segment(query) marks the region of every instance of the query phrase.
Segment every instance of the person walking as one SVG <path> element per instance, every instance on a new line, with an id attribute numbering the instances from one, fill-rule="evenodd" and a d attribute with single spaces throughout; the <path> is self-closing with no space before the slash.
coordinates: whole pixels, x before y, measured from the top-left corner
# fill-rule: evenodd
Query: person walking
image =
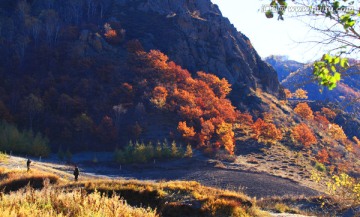
<path id="1" fill-rule="evenodd" d="M 30 169 L 30 165 L 32 161 L 29 159 L 27 161 L 27 171 L 28 173 Z"/>
<path id="2" fill-rule="evenodd" d="M 75 178 L 75 181 L 78 181 L 79 171 L 78 167 L 76 165 L 73 173 Z"/>

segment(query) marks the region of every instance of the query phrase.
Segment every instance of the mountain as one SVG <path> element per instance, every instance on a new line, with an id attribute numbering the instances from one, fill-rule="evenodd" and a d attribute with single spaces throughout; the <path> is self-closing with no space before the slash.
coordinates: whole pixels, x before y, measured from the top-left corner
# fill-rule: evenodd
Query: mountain
<path id="1" fill-rule="evenodd" d="M 266 58 L 265 57 L 265 62 L 266 62 L 272 66 L 276 71 L 277 72 L 279 81 L 281 82 L 290 75 L 290 73 L 297 71 L 299 69 L 304 67 L 306 65 L 304 64 L 293 60 L 289 60 L 287 56 L 277 56 L 273 55 Z"/>
<path id="2" fill-rule="evenodd" d="M 293 92 L 300 88 L 305 89 L 308 93 L 308 100 L 315 101 L 312 107 L 318 110 L 322 107 L 330 106 L 337 110 L 339 114 L 335 122 L 343 126 L 345 131 L 349 137 L 355 136 L 359 136 L 358 131 L 360 128 L 360 124 L 359 120 L 360 114 L 359 107 L 360 109 L 360 67 L 358 61 L 351 59 L 350 62 L 351 67 L 342 73 L 342 78 L 335 89 L 331 90 L 331 91 L 318 85 L 317 81 L 312 79 L 312 64 L 305 64 L 290 60 L 280 56 L 272 56 L 265 59 L 266 62 L 273 66 L 276 71 L 280 74 L 279 77 L 285 77 L 281 81 L 281 85 Z"/>
<path id="3" fill-rule="evenodd" d="M 181 0 L 171 1 L 149 0 L 67 0 L 61 1 L 39 0 L 2 0 L 0 4 L 0 76 L 0 118 L 16 124 L 20 129 L 29 129 L 34 132 L 40 132 L 51 140 L 54 150 L 61 146 L 77 150 L 98 149 L 106 149 L 113 150 L 116 145 L 122 146 L 130 139 L 140 139 L 153 140 L 167 138 L 176 131 L 179 115 L 154 108 L 140 86 L 138 76 L 132 67 L 129 44 L 137 40 L 145 51 L 158 50 L 165 54 L 179 66 L 190 71 L 191 76 L 196 77 L 199 70 L 214 74 L 221 78 L 226 78 L 232 85 L 230 95 L 233 105 L 244 110 L 255 108 L 261 110 L 262 102 L 253 93 L 257 89 L 281 98 L 284 94 L 275 71 L 262 60 L 252 46 L 250 40 L 233 26 L 228 19 L 223 17 L 218 7 L 209 0 Z"/>

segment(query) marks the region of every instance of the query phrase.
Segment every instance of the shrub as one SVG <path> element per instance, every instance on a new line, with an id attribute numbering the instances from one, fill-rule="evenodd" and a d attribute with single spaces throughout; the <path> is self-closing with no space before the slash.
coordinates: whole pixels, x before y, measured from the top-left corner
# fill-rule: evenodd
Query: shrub
<path id="1" fill-rule="evenodd" d="M 326 170 L 326 169 L 325 165 L 319 162 L 316 162 L 315 165 L 315 169 L 316 169 L 321 172 L 325 172 Z"/>

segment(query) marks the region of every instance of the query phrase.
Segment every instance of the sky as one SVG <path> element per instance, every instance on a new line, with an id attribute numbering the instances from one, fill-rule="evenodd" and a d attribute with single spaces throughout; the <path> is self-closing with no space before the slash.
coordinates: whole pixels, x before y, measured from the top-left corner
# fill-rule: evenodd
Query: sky
<path id="1" fill-rule="evenodd" d="M 279 55 L 288 56 L 289 59 L 295 60 L 301 62 L 307 62 L 314 61 L 321 58 L 322 54 L 326 52 L 326 48 L 318 46 L 314 46 L 314 44 L 304 43 L 310 39 L 318 39 L 322 37 L 319 34 L 313 31 L 309 31 L 309 27 L 304 22 L 299 19 L 289 18 L 282 21 L 277 19 L 276 13 L 272 19 L 267 19 L 261 9 L 263 5 L 268 5 L 270 0 L 212 0 L 213 4 L 217 4 L 225 17 L 229 18 L 230 22 L 234 24 L 237 29 L 248 37 L 252 43 L 253 46 L 261 57 L 264 58 L 271 55 Z"/>

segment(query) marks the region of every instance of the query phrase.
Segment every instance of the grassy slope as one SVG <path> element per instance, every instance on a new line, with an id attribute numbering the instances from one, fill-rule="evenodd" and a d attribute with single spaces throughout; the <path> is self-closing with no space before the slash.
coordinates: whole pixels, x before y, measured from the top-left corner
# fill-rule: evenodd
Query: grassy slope
<path id="1" fill-rule="evenodd" d="M 118 181 L 102 179 L 79 182 L 73 182 L 62 179 L 55 175 L 40 171 L 35 169 L 28 173 L 23 170 L 8 170 L 1 167 L 0 172 L 2 179 L 0 186 L 13 192 L 5 191 L 1 194 L 0 209 L 1 216 L 16 216 L 20 215 L 31 216 L 64 216 L 68 215 L 83 216 L 155 216 L 159 214 L 165 216 L 266 216 L 265 212 L 261 211 L 255 206 L 255 201 L 241 193 L 202 186 L 198 183 L 189 181 L 154 182 L 131 180 L 118 180 Z M 35 191 L 30 186 L 41 190 Z M 135 208 L 139 206 L 151 208 Z"/>

